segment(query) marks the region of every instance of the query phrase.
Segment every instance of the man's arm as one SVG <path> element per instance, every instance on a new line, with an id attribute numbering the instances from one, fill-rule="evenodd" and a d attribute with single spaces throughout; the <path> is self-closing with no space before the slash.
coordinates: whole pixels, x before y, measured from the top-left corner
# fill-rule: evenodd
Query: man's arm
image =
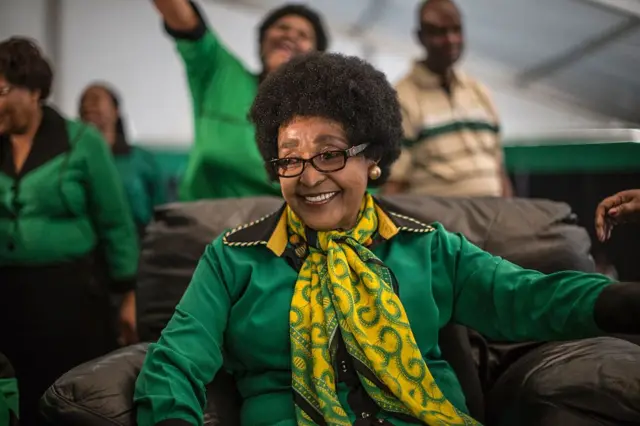
<path id="1" fill-rule="evenodd" d="M 506 169 L 504 155 L 504 151 L 499 133 L 498 136 L 496 150 L 496 160 L 499 164 L 499 177 L 501 181 L 502 191 L 501 195 L 504 197 L 512 197 L 514 194 L 513 186 Z M 500 123 L 500 119 L 498 111 L 491 97 L 488 89 L 484 85 L 479 82 L 475 82 L 476 93 L 478 94 L 482 102 L 488 111 L 495 124 L 499 127 Z"/>
<path id="2" fill-rule="evenodd" d="M 501 165 L 500 170 L 502 185 L 502 196 L 508 198 L 514 196 L 514 192 L 512 183 L 505 166 L 504 159 L 504 155 L 502 155 Z"/>
<path id="3" fill-rule="evenodd" d="M 401 108 L 402 123 L 404 138 L 402 142 L 403 146 L 400 156 L 397 161 L 392 164 L 389 176 L 387 182 L 381 187 L 381 193 L 385 195 L 392 195 L 407 192 L 410 186 L 410 177 L 412 166 L 411 154 L 409 147 L 414 141 L 417 136 L 410 111 L 406 104 L 414 101 L 404 94 L 406 91 L 398 87 L 398 96 Z"/>

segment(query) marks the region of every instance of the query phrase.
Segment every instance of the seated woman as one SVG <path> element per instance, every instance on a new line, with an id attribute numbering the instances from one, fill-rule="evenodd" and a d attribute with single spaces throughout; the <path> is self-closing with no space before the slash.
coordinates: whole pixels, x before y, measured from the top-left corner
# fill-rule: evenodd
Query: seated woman
<path id="1" fill-rule="evenodd" d="M 402 136 L 400 111 L 396 95 L 383 74 L 360 59 L 333 54 L 310 54 L 283 65 L 263 82 L 251 110 L 260 149 L 272 177 L 280 181 L 285 204 L 274 214 L 226 233 L 208 246 L 186 292 L 158 342 L 151 346 L 135 388 L 139 425 L 201 425 L 206 385 L 222 367 L 234 373 L 243 402 L 242 425 L 411 425 L 463 425 L 479 424 L 469 417 L 460 384 L 438 347 L 439 329 L 451 322 L 467 325 L 492 338 L 512 341 L 580 338 L 636 326 L 627 322 L 620 290 L 629 287 L 597 274 L 568 272 L 546 275 L 519 267 L 479 249 L 460 235 L 449 233 L 439 224 L 427 225 L 385 206 L 366 192 L 368 182 L 382 183 L 398 153 Z M 613 305 L 623 318 L 600 314 Z M 640 299 L 637 295 L 626 300 L 637 310 Z"/>
<path id="2" fill-rule="evenodd" d="M 41 395 L 59 376 L 73 367 L 112 350 L 117 343 L 111 326 L 107 293 L 111 290 L 124 295 L 119 312 L 121 339 L 127 343 L 135 342 L 135 282 L 139 252 L 134 227 L 112 158 L 99 133 L 84 124 L 66 119 L 46 103 L 54 74 L 35 43 L 21 38 L 11 38 L 0 43 L 0 352 L 5 354 L 15 369 L 20 395 L 20 425 L 35 426 L 38 401 Z M 100 284 L 108 282 L 109 290 Z"/>
<path id="3" fill-rule="evenodd" d="M 154 208 L 166 201 L 166 189 L 161 170 L 152 154 L 138 147 L 132 147 L 127 140 L 124 123 L 120 110 L 120 100 L 115 91 L 104 84 L 92 84 L 85 89 L 81 97 L 79 110 L 81 119 L 85 122 L 92 124 L 101 132 L 111 151 L 114 155 L 115 162 L 122 180 L 132 213 L 139 235 L 143 234 L 146 227 L 153 217 Z"/>

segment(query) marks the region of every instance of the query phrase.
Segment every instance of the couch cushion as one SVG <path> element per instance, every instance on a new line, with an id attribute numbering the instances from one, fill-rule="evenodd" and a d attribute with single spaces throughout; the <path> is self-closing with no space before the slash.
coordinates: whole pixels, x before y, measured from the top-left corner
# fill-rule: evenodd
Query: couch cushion
<path id="1" fill-rule="evenodd" d="M 594 265 L 589 255 L 590 241 L 585 230 L 577 226 L 568 205 L 544 200 L 488 198 L 441 198 L 417 196 L 398 196 L 380 199 L 389 207 L 425 222 L 440 222 L 451 231 L 462 233 L 478 246 L 524 267 L 549 272 L 567 269 L 594 271 Z M 154 222 L 149 226 L 143 244 L 138 283 L 138 328 L 141 339 L 145 341 L 156 341 L 188 284 L 194 269 L 206 245 L 227 229 L 255 220 L 278 209 L 283 200 L 273 197 L 257 197 L 168 204 L 157 209 Z"/>
<path id="2" fill-rule="evenodd" d="M 143 363 L 149 344 L 138 344 L 114 352 L 79 366 L 62 376 L 44 394 L 40 403 L 41 414 L 49 426 L 136 426 L 135 411 L 132 404 L 135 382 Z M 232 378 L 228 373 L 221 371 L 212 383 L 207 386 L 207 405 L 204 412 L 204 426 L 226 426 L 239 425 L 239 408 L 241 403 Z"/>
<path id="3" fill-rule="evenodd" d="M 640 424 L 640 346 L 624 340 L 606 337 L 576 341 L 548 343 L 526 354 L 504 372 L 487 398 L 488 420 L 492 425 L 549 426 L 608 426 Z"/>

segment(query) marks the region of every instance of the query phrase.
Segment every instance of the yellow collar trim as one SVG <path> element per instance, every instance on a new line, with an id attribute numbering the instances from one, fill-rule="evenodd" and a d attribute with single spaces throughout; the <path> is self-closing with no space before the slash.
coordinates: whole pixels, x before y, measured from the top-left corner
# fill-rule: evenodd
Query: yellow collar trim
<path id="1" fill-rule="evenodd" d="M 223 235 L 223 241 L 225 245 L 235 247 L 250 247 L 264 245 L 279 257 L 283 255 L 288 243 L 288 236 L 286 210 L 282 209 L 282 211 L 277 219 L 275 213 L 267 215 L 255 221 L 239 226 Z M 375 207 L 378 218 L 378 234 L 386 240 L 390 240 L 400 232 L 424 233 L 433 232 L 434 228 L 415 219 L 392 211 L 387 211 L 376 203 Z M 267 229 L 274 229 L 269 235 Z M 275 228 L 271 224 L 275 223 Z"/>
<path id="2" fill-rule="evenodd" d="M 375 206 L 376 212 L 378 216 L 378 232 L 383 239 L 389 240 L 399 233 L 400 230 L 386 213 L 384 210 L 383 211 L 377 203 Z"/>
<path id="3" fill-rule="evenodd" d="M 287 220 L 286 209 L 281 215 L 276 226 L 267 243 L 267 247 L 275 254 L 279 257 L 283 254 L 286 248 L 288 241 Z"/>

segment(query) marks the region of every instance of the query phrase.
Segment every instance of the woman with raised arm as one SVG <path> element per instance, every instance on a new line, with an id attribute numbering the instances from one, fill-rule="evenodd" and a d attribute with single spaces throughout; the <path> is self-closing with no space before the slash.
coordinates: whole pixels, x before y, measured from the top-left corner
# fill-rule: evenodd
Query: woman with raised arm
<path id="1" fill-rule="evenodd" d="M 109 291 L 124 294 L 119 314 L 122 341 L 127 344 L 135 341 L 135 280 L 139 253 L 135 229 L 112 156 L 100 134 L 92 127 L 68 119 L 46 104 L 54 73 L 34 42 L 20 38 L 13 38 L 0 43 L 0 352 L 6 355 L 15 369 L 19 387 L 21 426 L 35 425 L 39 397 L 59 376 L 73 367 L 112 350 L 116 345 L 116 337 L 112 328 L 108 297 Z M 110 288 L 102 288 L 105 274 Z"/>
<path id="2" fill-rule="evenodd" d="M 180 186 L 179 197 L 183 200 L 238 197 L 262 195 L 280 195 L 277 184 L 269 180 L 256 145 L 253 126 L 247 119 L 248 110 L 264 77 L 295 56 L 315 50 L 323 51 L 327 48 L 328 40 L 320 17 L 312 10 L 303 5 L 286 5 L 270 12 L 259 26 L 259 50 L 263 70 L 257 75 L 248 70 L 222 43 L 216 34 L 208 27 L 202 14 L 194 2 L 186 0 L 154 0 L 156 7 L 164 18 L 166 31 L 175 39 L 178 51 L 184 63 L 192 99 L 193 112 L 195 116 L 195 142 L 190 153 L 188 165 Z"/>

